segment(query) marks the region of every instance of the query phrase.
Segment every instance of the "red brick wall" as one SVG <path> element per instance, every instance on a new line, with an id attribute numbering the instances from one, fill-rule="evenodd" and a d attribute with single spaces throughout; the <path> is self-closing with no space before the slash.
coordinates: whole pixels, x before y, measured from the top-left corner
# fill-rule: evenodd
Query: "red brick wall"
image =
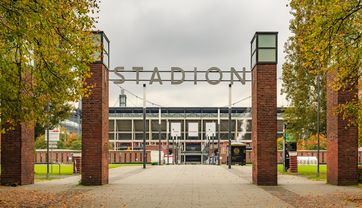
<path id="1" fill-rule="evenodd" d="M 109 147 L 108 140 L 108 125 L 109 120 L 108 97 L 108 71 L 103 64 L 90 64 L 91 77 L 86 82 L 90 85 L 94 85 L 90 96 L 83 98 L 82 103 L 82 168 L 81 183 L 84 185 L 100 185 L 108 183 L 108 151 Z"/>
<path id="2" fill-rule="evenodd" d="M 332 85 L 336 76 L 334 73 L 328 73 L 327 80 L 327 147 L 328 151 L 327 166 L 327 183 L 338 185 L 351 185 L 358 184 L 358 128 L 354 125 L 349 126 L 348 122 L 340 115 L 336 114 L 336 108 L 341 104 L 348 102 L 358 102 L 358 89 L 355 87 L 348 91 L 339 91 L 337 92 L 332 89 Z"/>
<path id="3" fill-rule="evenodd" d="M 16 126 L 14 130 L 9 131 L 2 135 L 1 146 L 1 185 L 9 185 L 16 184 L 20 185 L 33 184 L 34 182 L 34 125 L 29 125 L 22 124 Z"/>
<path id="4" fill-rule="evenodd" d="M 277 137 L 276 139 L 277 131 L 277 103 L 276 74 L 276 67 L 275 63 L 270 65 L 257 65 L 253 68 L 252 73 L 252 126 L 253 164 L 253 183 L 260 185 L 277 185 Z"/>
<path id="5" fill-rule="evenodd" d="M 57 163 L 71 164 L 73 159 L 66 159 L 67 158 L 71 158 L 73 153 L 78 153 L 81 151 L 71 150 L 72 151 L 66 150 L 53 150 L 50 154 L 50 161 Z M 124 163 L 125 154 L 133 153 L 130 151 L 117 151 L 109 150 L 109 163 Z M 45 163 L 46 151 L 44 150 L 37 150 L 35 157 L 35 163 Z M 298 150 L 298 156 L 317 156 L 317 151 L 311 150 Z M 221 150 L 222 164 L 226 164 L 227 150 L 226 145 L 221 145 Z M 321 149 L 320 156 L 320 163 L 325 165 L 327 156 L 327 151 Z M 246 154 L 246 162 L 251 164 L 251 151 L 247 149 Z M 277 154 L 278 163 L 282 163 L 282 151 L 278 151 Z M 362 151 L 360 151 L 358 155 L 359 164 L 362 164 Z M 148 157 L 148 161 L 150 161 L 150 154 L 147 150 Z M 142 153 L 141 149 L 134 152 Z M 58 154 L 58 160 L 56 160 L 55 154 Z M 130 162 L 140 162 L 138 161 L 127 161 Z M 65 158 L 62 161 L 61 158 L 61 157 Z M 116 157 L 116 160 L 113 158 Z"/>

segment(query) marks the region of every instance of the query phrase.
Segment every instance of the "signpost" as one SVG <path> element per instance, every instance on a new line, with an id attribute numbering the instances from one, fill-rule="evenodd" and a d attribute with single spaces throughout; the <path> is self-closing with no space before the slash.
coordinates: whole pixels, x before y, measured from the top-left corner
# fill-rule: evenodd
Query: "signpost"
<path id="1" fill-rule="evenodd" d="M 49 161 L 50 163 L 49 151 L 50 147 L 52 149 L 57 147 L 57 142 L 59 141 L 60 137 L 60 130 L 58 129 L 54 129 L 50 130 L 48 128 L 45 132 L 45 138 L 47 145 L 46 161 L 47 165 L 47 179 L 49 176 Z"/>

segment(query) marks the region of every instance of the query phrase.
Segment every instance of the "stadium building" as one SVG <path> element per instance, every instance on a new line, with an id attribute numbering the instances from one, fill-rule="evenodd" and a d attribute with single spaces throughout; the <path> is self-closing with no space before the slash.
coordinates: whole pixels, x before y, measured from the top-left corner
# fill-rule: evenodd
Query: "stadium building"
<path id="1" fill-rule="evenodd" d="M 147 107 L 146 112 L 146 144 L 149 149 L 158 150 L 159 139 L 159 135 L 161 135 L 161 146 L 164 156 L 170 155 L 175 158 L 175 163 L 206 162 L 217 155 L 218 143 L 218 135 L 220 135 L 220 153 L 222 161 L 226 161 L 226 157 L 229 128 L 228 129 L 229 116 L 227 107 L 220 108 L 210 107 L 166 107 L 162 108 L 156 107 Z M 144 130 L 143 111 L 143 107 L 111 107 L 109 110 L 109 139 L 113 150 L 140 150 L 143 146 L 143 134 Z M 247 144 L 247 148 L 251 149 L 251 112 L 250 108 L 244 107 L 233 107 L 231 110 L 231 127 L 232 143 L 243 143 Z M 278 122 L 278 137 L 282 136 L 283 127 L 282 114 L 282 109 L 278 108 L 277 112 Z M 171 127 L 175 122 L 181 127 L 179 137 L 171 137 Z M 206 128 L 213 122 L 216 127 L 215 132 L 210 134 Z M 220 111 L 220 128 L 218 128 L 218 111 Z M 159 125 L 159 115 L 161 118 L 161 125 Z M 161 126 L 161 134 L 158 132 Z"/>

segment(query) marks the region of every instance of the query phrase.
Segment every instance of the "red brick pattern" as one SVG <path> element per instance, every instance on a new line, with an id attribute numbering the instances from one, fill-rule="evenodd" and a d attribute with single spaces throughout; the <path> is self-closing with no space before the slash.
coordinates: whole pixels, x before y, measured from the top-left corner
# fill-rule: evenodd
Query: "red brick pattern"
<path id="1" fill-rule="evenodd" d="M 84 185 L 99 185 L 108 184 L 108 151 L 109 147 L 108 134 L 109 117 L 108 98 L 108 71 L 103 64 L 90 64 L 91 77 L 87 81 L 93 88 L 90 96 L 83 98 L 82 103 L 82 142 L 81 183 Z"/>
<path id="2" fill-rule="evenodd" d="M 268 65 L 257 65 L 253 68 L 252 73 L 252 142 L 253 150 L 252 154 L 253 160 L 253 168 L 252 175 L 253 183 L 259 185 L 277 185 L 277 105 L 276 64 L 270 64 Z"/>
<path id="3" fill-rule="evenodd" d="M 25 185 L 34 183 L 34 125 L 18 124 L 14 130 L 9 131 L 2 135 L 1 144 L 1 184 L 4 185 Z"/>
<path id="4" fill-rule="evenodd" d="M 327 77 L 327 149 L 328 152 L 327 157 L 327 183 L 338 185 L 351 185 L 358 184 L 358 129 L 356 125 L 349 126 L 347 121 L 343 119 L 341 115 L 337 115 L 335 111 L 338 105 L 350 101 L 357 100 L 358 92 L 357 87 L 349 91 L 342 91 L 336 92 L 330 87 L 333 82 L 334 77 L 334 73 L 329 73 Z"/>
<path id="5" fill-rule="evenodd" d="M 72 164 L 72 157 L 73 153 L 80 153 L 76 150 L 59 150 L 55 149 L 50 152 L 50 161 L 54 163 Z M 109 163 L 125 163 L 125 154 L 129 154 L 130 152 L 143 152 L 138 150 L 131 151 L 123 150 L 115 150 L 117 151 L 109 150 Z M 46 162 L 45 158 L 46 154 L 44 150 L 36 150 L 35 163 L 44 163 Z M 298 150 L 298 156 L 312 156 L 317 157 L 317 150 Z M 222 149 L 221 154 L 222 160 L 221 159 L 222 164 L 226 164 L 226 160 L 227 156 L 226 152 L 227 146 L 221 145 Z M 327 152 L 324 150 L 320 150 L 320 164 L 326 164 Z M 251 155 L 251 150 L 246 150 L 246 162 L 250 164 L 252 160 Z M 277 155 L 278 163 L 281 164 L 282 162 L 282 151 L 278 150 Z M 362 165 L 362 151 L 358 151 L 358 163 Z M 150 155 L 147 155 L 148 159 L 147 161 L 151 161 Z M 150 154 L 148 150 L 146 154 Z M 130 161 L 133 162 L 139 162 L 137 161 Z M 131 153 L 134 154 L 138 153 Z"/>
<path id="6" fill-rule="evenodd" d="M 109 162 L 112 163 L 132 163 L 143 162 L 143 156 L 142 158 L 143 152 L 142 150 L 128 151 L 115 151 L 111 150 L 109 153 Z M 147 161 L 150 162 L 151 162 L 151 151 L 147 150 L 146 152 L 147 156 Z"/>
<path id="7" fill-rule="evenodd" d="M 289 164 L 290 165 L 289 168 L 290 166 L 289 172 L 292 173 L 298 173 L 298 165 L 297 156 L 290 156 L 289 159 L 290 157 Z"/>

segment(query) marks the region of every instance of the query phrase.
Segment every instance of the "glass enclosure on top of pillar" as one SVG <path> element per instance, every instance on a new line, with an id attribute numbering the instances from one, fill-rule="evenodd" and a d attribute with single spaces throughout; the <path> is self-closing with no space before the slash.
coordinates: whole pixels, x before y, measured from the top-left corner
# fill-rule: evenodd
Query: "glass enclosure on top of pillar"
<path id="1" fill-rule="evenodd" d="M 251 42 L 251 70 L 257 64 L 277 64 L 277 37 L 278 33 L 276 32 L 256 32 Z"/>
<path id="2" fill-rule="evenodd" d="M 109 40 L 103 31 L 93 31 L 93 43 L 95 48 L 94 53 L 94 63 L 103 63 L 107 69 L 109 69 L 110 63 L 109 53 L 110 47 L 110 42 Z"/>

